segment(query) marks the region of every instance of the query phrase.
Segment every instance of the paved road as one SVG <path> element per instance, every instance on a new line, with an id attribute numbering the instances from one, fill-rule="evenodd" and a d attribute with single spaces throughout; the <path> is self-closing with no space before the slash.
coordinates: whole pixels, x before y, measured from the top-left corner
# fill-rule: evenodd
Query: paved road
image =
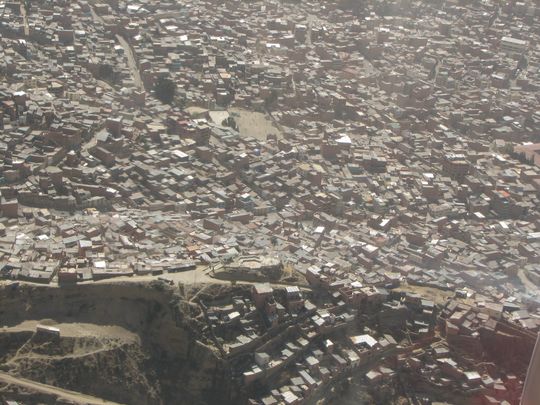
<path id="1" fill-rule="evenodd" d="M 131 49 L 127 41 L 120 35 L 116 35 L 116 39 L 122 47 L 127 58 L 127 63 L 132 75 L 133 80 L 135 84 L 139 89 L 144 90 L 144 85 L 141 78 L 139 70 L 136 63 L 135 58 Z M 91 14 L 94 21 L 99 23 L 104 24 L 103 18 L 96 13 L 93 6 L 91 6 L 90 9 Z"/>
<path id="2" fill-rule="evenodd" d="M 24 2 L 24 0 L 21 0 L 20 11 L 23 18 L 24 24 L 24 33 L 27 38 L 29 35 L 29 25 L 28 21 L 27 12 Z"/>
<path id="3" fill-rule="evenodd" d="M 124 50 L 125 56 L 126 54 L 128 66 L 130 70 L 135 84 L 140 90 L 144 90 L 144 85 L 142 80 L 140 74 L 134 55 L 130 46 L 126 40 L 120 35 L 115 35 L 118 41 Z"/>
<path id="4" fill-rule="evenodd" d="M 56 396 L 61 399 L 70 401 L 76 404 L 93 405 L 120 405 L 120 404 L 95 397 L 64 389 L 41 383 L 10 375 L 4 372 L 0 372 L 0 382 L 25 388 L 31 391 Z"/>

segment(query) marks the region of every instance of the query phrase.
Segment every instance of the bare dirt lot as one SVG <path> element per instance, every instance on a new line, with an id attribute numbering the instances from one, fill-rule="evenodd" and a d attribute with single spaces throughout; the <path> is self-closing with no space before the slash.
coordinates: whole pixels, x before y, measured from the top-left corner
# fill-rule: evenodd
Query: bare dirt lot
<path id="1" fill-rule="evenodd" d="M 266 140 L 268 134 L 274 134 L 279 138 L 283 137 L 278 128 L 274 126 L 271 118 L 266 114 L 259 112 L 255 112 L 237 108 L 231 108 L 228 112 L 232 115 L 236 122 L 241 136 L 245 137 L 249 136 L 261 140 Z"/>

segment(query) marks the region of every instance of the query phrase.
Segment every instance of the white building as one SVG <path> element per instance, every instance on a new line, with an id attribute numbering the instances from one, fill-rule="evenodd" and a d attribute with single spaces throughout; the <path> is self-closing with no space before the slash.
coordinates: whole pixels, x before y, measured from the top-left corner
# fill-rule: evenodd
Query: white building
<path id="1" fill-rule="evenodd" d="M 517 53 L 521 53 L 526 52 L 529 46 L 529 42 L 527 41 L 510 37 L 502 37 L 500 44 L 500 49 L 505 52 Z"/>

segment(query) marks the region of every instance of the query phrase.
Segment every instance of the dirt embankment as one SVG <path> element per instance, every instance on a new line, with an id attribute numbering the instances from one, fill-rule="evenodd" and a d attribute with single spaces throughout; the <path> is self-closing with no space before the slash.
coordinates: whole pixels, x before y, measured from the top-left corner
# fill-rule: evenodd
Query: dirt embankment
<path id="1" fill-rule="evenodd" d="M 132 283 L 109 285 L 105 284 L 55 288 L 22 285 L 17 288 L 0 287 L 0 371 L 13 376 L 121 403 L 132 404 L 190 404 L 225 403 L 230 396 L 229 376 L 226 365 L 212 347 L 201 341 L 200 331 L 204 326 L 199 308 L 183 299 L 178 290 L 158 282 L 147 284 Z M 0 394 L 23 395 L 33 394 L 28 386 L 12 384 L 0 381 Z M 53 338 L 34 333 L 38 323 L 54 326 L 60 330 L 61 338 Z M 45 403 L 43 393 L 36 393 L 36 398 Z"/>

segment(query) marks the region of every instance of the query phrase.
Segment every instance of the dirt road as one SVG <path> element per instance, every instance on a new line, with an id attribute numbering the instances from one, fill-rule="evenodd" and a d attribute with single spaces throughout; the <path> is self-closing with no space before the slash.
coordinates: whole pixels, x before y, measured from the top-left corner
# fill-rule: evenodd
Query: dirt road
<path id="1" fill-rule="evenodd" d="M 167 273 L 160 275 L 122 276 L 95 281 L 90 281 L 83 283 L 79 283 L 79 285 L 104 284 L 131 283 L 148 283 L 152 281 L 167 280 L 174 284 L 181 283 L 188 286 L 207 284 L 215 284 L 230 285 L 231 281 L 215 278 L 211 276 L 211 270 L 208 266 L 202 265 L 198 265 L 196 269 L 182 272 L 172 273 Z M 301 284 L 282 282 L 270 282 L 271 286 L 275 288 L 292 285 L 298 285 L 303 290 L 311 290 L 311 287 Z M 237 280 L 235 284 L 252 285 L 257 284 L 261 282 Z M 45 285 L 50 288 L 61 288 L 56 282 Z M 17 283 L 43 286 L 43 284 L 38 284 L 22 281 L 17 281 Z M 9 284 L 12 282 L 0 280 L 0 284 Z"/>
<path id="2" fill-rule="evenodd" d="M 527 291 L 534 295 L 538 294 L 539 289 L 538 288 L 527 276 L 525 271 L 523 269 L 519 269 L 517 275 L 524 287 Z"/>
<path id="3" fill-rule="evenodd" d="M 0 382 L 17 386 L 22 387 L 31 391 L 56 396 L 61 399 L 70 401 L 76 404 L 85 405 L 120 405 L 120 404 L 95 397 L 60 388 L 13 376 L 4 372 L 0 372 Z"/>

